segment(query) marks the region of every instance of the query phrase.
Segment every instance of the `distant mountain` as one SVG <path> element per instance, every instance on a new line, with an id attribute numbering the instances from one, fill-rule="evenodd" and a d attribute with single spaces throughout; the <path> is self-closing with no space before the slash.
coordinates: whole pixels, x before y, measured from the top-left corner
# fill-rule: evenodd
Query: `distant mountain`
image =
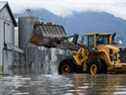
<path id="1" fill-rule="evenodd" d="M 118 38 L 124 41 L 125 43 L 126 41 L 126 37 L 125 39 L 126 31 L 126 20 L 124 20 L 120 18 L 116 17 L 111 14 L 104 12 L 94 12 L 90 11 L 84 12 L 74 12 L 73 15 L 72 15 L 65 17 L 61 17 L 56 15 L 52 13 L 47 10 L 43 9 L 39 9 L 35 10 L 32 10 L 32 16 L 33 16 L 37 17 L 43 21 L 47 21 L 51 22 L 50 21 L 55 23 L 63 25 L 67 33 L 70 34 L 77 33 L 82 34 L 86 32 L 107 32 L 112 33 L 117 32 Z M 22 16 L 26 15 L 26 14 L 22 12 L 23 13 L 15 14 L 18 16 Z"/>

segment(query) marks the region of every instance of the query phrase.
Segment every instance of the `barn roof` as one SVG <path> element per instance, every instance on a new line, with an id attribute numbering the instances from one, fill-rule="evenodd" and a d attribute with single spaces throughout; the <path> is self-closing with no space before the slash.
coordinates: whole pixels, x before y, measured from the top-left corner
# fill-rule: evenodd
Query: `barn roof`
<path id="1" fill-rule="evenodd" d="M 4 1 L 0 1 L 0 10 L 1 12 L 3 8 L 4 9 L 6 6 L 8 10 L 12 19 L 15 26 L 17 26 L 17 24 L 13 14 L 9 6 L 8 2 Z"/>

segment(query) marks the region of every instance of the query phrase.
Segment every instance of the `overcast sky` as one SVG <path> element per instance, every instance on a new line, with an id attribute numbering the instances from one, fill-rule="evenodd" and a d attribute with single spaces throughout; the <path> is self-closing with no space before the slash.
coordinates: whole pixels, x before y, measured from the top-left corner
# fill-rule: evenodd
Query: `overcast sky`
<path id="1" fill-rule="evenodd" d="M 118 17 L 120 17 L 126 20 L 126 0 L 5 0 L 8 1 L 13 12 L 18 12 L 22 11 L 27 8 L 31 8 L 35 9 L 40 8 L 44 8 L 52 12 L 57 15 L 62 16 L 64 17 L 72 14 L 74 10 L 75 11 L 80 12 L 91 10 L 92 11 L 104 11 L 112 14 Z M 6 1 L 4 0 L 0 0 L 1 1 Z"/>

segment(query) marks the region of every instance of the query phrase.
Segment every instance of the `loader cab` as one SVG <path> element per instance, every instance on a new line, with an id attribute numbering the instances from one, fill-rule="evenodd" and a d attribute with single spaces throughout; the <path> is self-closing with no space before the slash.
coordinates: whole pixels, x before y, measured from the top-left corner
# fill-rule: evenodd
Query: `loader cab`
<path id="1" fill-rule="evenodd" d="M 83 41 L 86 46 L 90 48 L 96 48 L 96 46 L 101 45 L 105 45 L 112 44 L 113 40 L 112 38 L 112 34 L 104 33 L 86 33 L 82 38 Z"/>

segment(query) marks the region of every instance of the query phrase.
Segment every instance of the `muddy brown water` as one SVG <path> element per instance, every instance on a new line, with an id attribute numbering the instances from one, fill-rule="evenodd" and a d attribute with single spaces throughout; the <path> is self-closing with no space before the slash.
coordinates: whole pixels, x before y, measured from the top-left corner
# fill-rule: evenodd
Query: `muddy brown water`
<path id="1" fill-rule="evenodd" d="M 14 75 L 10 75 L 2 76 L 1 74 L 0 81 L 0 95 L 126 95 L 126 75 L 124 74 L 125 75 L 117 74 L 119 75 L 113 74 L 114 75 L 109 74 L 105 75 L 98 75 L 95 77 L 90 76 L 92 75 L 84 74 L 77 74 L 65 75 L 61 75 L 53 74 L 55 75 L 47 74 L 12 74 Z"/>

